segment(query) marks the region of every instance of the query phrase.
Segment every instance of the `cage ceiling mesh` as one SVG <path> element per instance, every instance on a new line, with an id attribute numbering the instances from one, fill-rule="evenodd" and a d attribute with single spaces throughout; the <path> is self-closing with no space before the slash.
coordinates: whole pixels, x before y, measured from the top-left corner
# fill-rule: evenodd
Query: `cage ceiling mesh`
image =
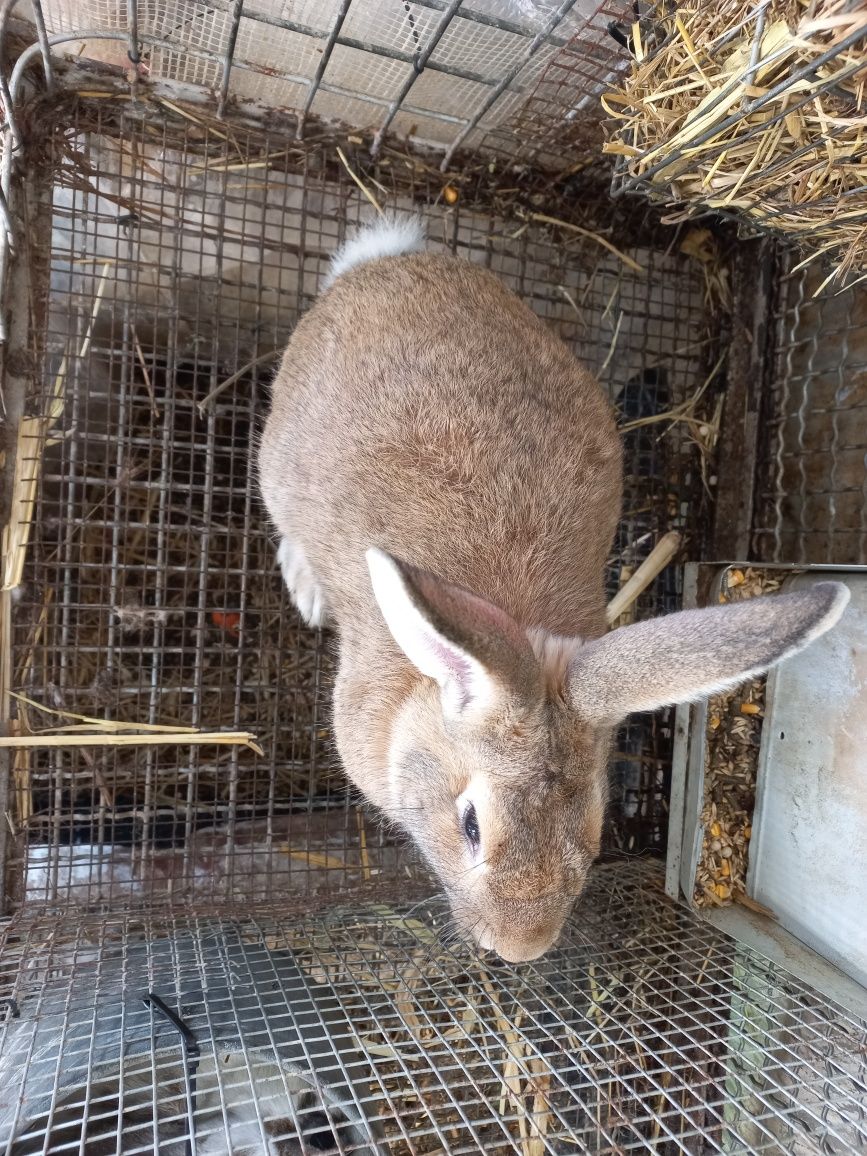
<path id="1" fill-rule="evenodd" d="M 229 101 L 241 109 L 288 109 L 302 122 L 310 115 L 382 134 L 385 130 L 448 150 L 481 148 L 516 162 L 537 161 L 560 167 L 574 160 L 570 147 L 585 143 L 600 124 L 596 96 L 630 59 L 608 33 L 608 23 L 631 18 L 631 5 L 618 0 L 416 0 L 303 0 L 288 6 L 280 0 L 262 0 L 255 6 L 231 0 L 119 3 L 114 0 L 46 0 L 43 6 L 48 34 L 69 37 L 65 51 L 130 70 L 130 52 L 138 75 L 150 81 L 212 90 L 223 108 Z"/>

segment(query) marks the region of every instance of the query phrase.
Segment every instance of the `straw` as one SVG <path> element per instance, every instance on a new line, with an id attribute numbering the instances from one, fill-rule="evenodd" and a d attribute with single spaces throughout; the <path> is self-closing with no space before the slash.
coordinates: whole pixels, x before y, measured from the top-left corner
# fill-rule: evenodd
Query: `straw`
<path id="1" fill-rule="evenodd" d="M 867 116 L 863 99 L 867 80 L 867 7 L 826 0 L 799 6 L 785 0 L 756 5 L 730 0 L 709 7 L 703 0 L 683 0 L 675 10 L 658 6 L 657 50 L 638 59 L 620 91 L 605 94 L 602 104 L 613 119 L 612 134 L 603 151 L 616 155 L 629 183 L 639 183 L 652 194 L 685 203 L 688 212 L 709 208 L 739 213 L 755 225 L 775 230 L 809 249 L 809 259 L 828 257 L 838 278 L 867 266 Z"/>
<path id="2" fill-rule="evenodd" d="M 606 618 L 609 626 L 614 624 L 638 598 L 641 594 L 676 555 L 681 545 L 681 535 L 674 530 L 663 536 L 648 556 L 608 604 Z"/>

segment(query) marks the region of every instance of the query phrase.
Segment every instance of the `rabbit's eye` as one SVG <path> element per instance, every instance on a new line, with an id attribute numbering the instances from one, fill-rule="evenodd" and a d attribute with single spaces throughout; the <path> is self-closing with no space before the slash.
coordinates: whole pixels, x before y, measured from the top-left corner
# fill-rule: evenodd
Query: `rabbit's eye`
<path id="1" fill-rule="evenodd" d="M 475 808 L 471 802 L 465 810 L 463 818 L 463 827 L 465 835 L 474 853 L 478 850 L 480 842 L 480 829 Z"/>

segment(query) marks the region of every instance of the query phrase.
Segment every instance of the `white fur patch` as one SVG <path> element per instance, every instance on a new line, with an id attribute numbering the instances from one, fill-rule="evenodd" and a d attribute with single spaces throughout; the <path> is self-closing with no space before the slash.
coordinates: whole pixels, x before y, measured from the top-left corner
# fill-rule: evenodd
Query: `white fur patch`
<path id="1" fill-rule="evenodd" d="M 567 673 L 570 665 L 585 643 L 579 636 L 562 636 L 550 633 L 542 627 L 528 628 L 526 633 L 534 654 L 542 669 L 546 686 L 552 689 L 565 686 Z"/>
<path id="2" fill-rule="evenodd" d="M 327 609 L 322 589 L 308 562 L 306 555 L 301 547 L 287 538 L 282 538 L 277 551 L 277 559 L 286 585 L 293 602 L 307 625 L 314 629 L 322 627 L 327 619 Z"/>
<path id="3" fill-rule="evenodd" d="M 385 257 L 424 250 L 425 236 L 420 220 L 414 216 L 401 217 L 387 217 L 376 221 L 364 227 L 338 250 L 333 257 L 322 288 L 327 288 L 342 274 L 359 265 Z"/>

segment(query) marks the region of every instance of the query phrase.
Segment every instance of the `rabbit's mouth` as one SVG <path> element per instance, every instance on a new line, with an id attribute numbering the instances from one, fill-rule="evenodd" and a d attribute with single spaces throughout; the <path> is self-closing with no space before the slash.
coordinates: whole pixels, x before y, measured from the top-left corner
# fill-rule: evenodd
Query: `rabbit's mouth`
<path id="1" fill-rule="evenodd" d="M 547 910 L 541 918 L 537 911 L 534 917 L 527 918 L 527 912 L 519 910 L 520 905 L 514 905 L 511 911 L 498 914 L 495 920 L 454 904 L 452 910 L 455 921 L 465 938 L 482 950 L 492 952 L 505 962 L 515 964 L 536 960 L 553 948 L 559 940 L 572 905 L 572 898 L 565 897 L 565 905 L 558 903 L 556 911 Z"/>
<path id="2" fill-rule="evenodd" d="M 507 963 L 519 963 L 528 962 L 538 959 L 553 947 L 559 937 L 559 928 L 556 934 L 524 939 L 519 939 L 512 936 L 498 937 L 485 930 L 477 939 L 478 945 L 484 950 L 492 951 Z"/>

